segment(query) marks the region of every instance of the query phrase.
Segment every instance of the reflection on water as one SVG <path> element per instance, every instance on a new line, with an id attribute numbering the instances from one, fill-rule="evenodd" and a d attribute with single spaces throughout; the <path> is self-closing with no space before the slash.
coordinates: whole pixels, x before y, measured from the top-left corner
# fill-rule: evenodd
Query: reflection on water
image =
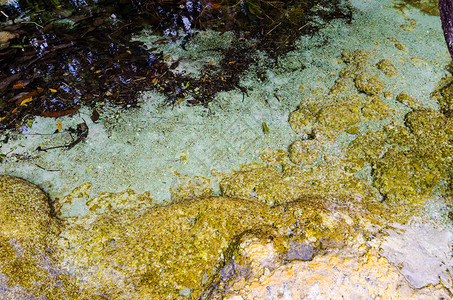
<path id="1" fill-rule="evenodd" d="M 240 75 L 254 62 L 253 53 L 264 50 L 276 64 L 278 56 L 291 50 L 295 39 L 302 34 L 311 33 L 324 23 L 333 18 L 350 18 L 351 14 L 349 8 L 338 1 L 295 1 L 290 3 L 271 1 L 244 1 L 239 5 L 234 1 L 181 1 L 144 1 L 125 3 L 114 1 L 73 1 L 62 3 L 55 1 L 20 1 L 4 8 L 1 32 L 5 37 L 0 49 L 0 90 L 2 94 L 0 111 L 1 129 L 12 128 L 23 125 L 24 119 L 36 115 L 57 117 L 75 113 L 81 105 L 97 107 L 106 101 L 116 106 L 133 107 L 137 106 L 136 92 L 152 89 L 164 93 L 170 104 L 186 101 L 188 105 L 207 105 L 219 91 L 238 89 L 245 92 L 239 84 Z M 234 30 L 239 38 L 227 49 L 216 49 L 225 57 L 219 66 L 206 65 L 203 72 L 194 78 L 176 70 L 180 61 L 165 60 L 165 54 L 152 48 L 146 50 L 141 43 L 130 41 L 130 37 L 146 25 L 152 25 L 155 30 L 163 35 L 162 43 L 178 43 L 184 49 L 193 42 L 194 30 L 211 29 L 222 31 Z"/>

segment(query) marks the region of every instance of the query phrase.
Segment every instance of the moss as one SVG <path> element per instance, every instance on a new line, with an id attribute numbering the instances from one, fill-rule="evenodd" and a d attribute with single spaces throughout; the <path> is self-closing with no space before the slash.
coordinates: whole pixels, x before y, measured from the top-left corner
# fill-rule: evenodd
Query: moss
<path id="1" fill-rule="evenodd" d="M 432 194 L 433 190 L 440 182 L 448 179 L 449 170 L 452 164 L 451 127 L 450 120 L 437 111 L 429 109 L 422 109 L 409 112 L 405 118 L 405 125 L 389 124 L 376 137 L 376 133 L 371 133 L 366 136 L 362 136 L 351 143 L 348 149 L 348 159 L 354 166 L 363 167 L 366 161 L 373 166 L 373 176 L 374 184 L 392 207 L 400 207 L 402 202 L 406 205 L 415 205 L 421 202 L 423 198 Z"/>
<path id="2" fill-rule="evenodd" d="M 212 196 L 213 193 L 211 187 L 211 183 L 210 179 L 200 176 L 190 177 L 186 175 L 186 176 L 179 178 L 177 184 L 170 189 L 172 202 L 178 202 L 182 201 L 196 198 L 200 198 Z"/>
<path id="3" fill-rule="evenodd" d="M 395 38 L 391 37 L 389 37 L 388 40 L 394 43 L 395 48 L 397 48 L 397 49 L 407 53 L 407 49 L 405 45 L 401 42 Z"/>
<path id="4" fill-rule="evenodd" d="M 383 157 L 374 164 L 373 169 L 374 184 L 384 196 L 389 205 L 396 207 L 404 205 L 408 205 L 412 206 L 423 201 L 426 196 L 431 192 L 434 186 L 438 183 L 441 178 L 441 173 L 439 169 L 420 159 L 421 157 L 412 152 L 406 153 L 392 148 L 385 153 Z"/>
<path id="5" fill-rule="evenodd" d="M 362 99 L 359 97 L 344 97 L 330 102 L 328 98 L 320 99 L 316 105 L 308 106 L 303 106 L 290 114 L 289 122 L 294 131 L 300 134 L 308 135 L 313 133 L 318 134 L 325 135 L 332 138 L 345 130 L 361 121 L 361 113 Z"/>
<path id="6" fill-rule="evenodd" d="M 372 187 L 368 186 L 364 180 L 356 177 L 344 168 L 343 164 L 334 166 L 329 162 L 324 161 L 311 166 L 295 166 L 288 161 L 282 161 L 281 166 L 277 165 L 271 159 L 266 166 L 255 166 L 255 168 L 249 169 L 248 168 L 235 171 L 229 174 L 225 174 L 220 181 L 221 190 L 225 196 L 242 198 L 274 205 L 294 201 L 309 195 L 318 197 L 325 196 L 337 197 L 335 196 L 366 198 L 372 201 L 376 199 L 375 192 Z"/>
<path id="7" fill-rule="evenodd" d="M 341 58 L 342 61 L 348 64 L 353 63 L 362 63 L 370 59 L 371 58 L 371 54 L 367 51 L 363 49 L 355 49 L 357 50 L 350 51 L 346 50 L 342 51 Z"/>
<path id="8" fill-rule="evenodd" d="M 0 176 L 0 206 L 3 208 L 0 210 L 1 228 L 1 233 L 4 238 L 13 238 L 19 240 L 22 244 L 41 249 L 49 242 L 49 238 L 57 234 L 61 223 L 55 218 L 55 214 L 46 194 L 38 188 L 23 179 L 11 176 Z"/>
<path id="9" fill-rule="evenodd" d="M 341 78 L 341 77 L 337 79 L 334 84 L 329 91 L 329 95 L 333 95 L 346 92 L 352 84 L 352 80 L 349 78 Z"/>

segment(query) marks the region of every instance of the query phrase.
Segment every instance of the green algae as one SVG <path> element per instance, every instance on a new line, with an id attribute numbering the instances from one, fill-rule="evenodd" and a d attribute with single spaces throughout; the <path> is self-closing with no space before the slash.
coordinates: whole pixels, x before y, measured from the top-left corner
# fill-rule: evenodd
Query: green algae
<path id="1" fill-rule="evenodd" d="M 293 129 L 300 134 L 315 132 L 315 142 L 322 148 L 328 146 L 323 139 L 327 137 L 335 140 L 343 130 L 357 137 L 343 149 L 345 153 L 343 157 L 338 157 L 337 166 L 317 164 L 317 168 L 324 169 L 319 174 L 328 174 L 331 167 L 350 172 L 361 172 L 365 167 L 370 166 L 372 184 L 383 197 L 384 202 L 398 212 L 412 211 L 427 198 L 433 196 L 435 189 L 437 193 L 450 194 L 443 182 L 451 182 L 452 146 L 452 122 L 450 118 L 450 110 L 452 95 L 451 84 L 447 83 L 436 92 L 442 112 L 425 108 L 417 101 L 408 95 L 401 93 L 395 99 L 412 109 L 404 118 L 404 123 L 391 122 L 377 130 L 360 133 L 360 122 L 377 120 L 382 121 L 396 114 L 389 104 L 381 99 L 380 95 L 385 88 L 375 75 L 366 75 L 374 72 L 369 53 L 363 50 L 343 51 L 342 60 L 345 64 L 329 94 L 322 99 L 321 109 L 317 110 L 304 104 L 291 114 L 289 120 Z M 319 155 L 317 150 L 306 153 L 309 148 L 300 146 L 305 142 L 296 142 L 289 149 L 291 162 L 307 164 L 311 155 Z M 342 97 L 339 107 L 328 103 L 338 102 L 337 94 L 351 91 L 351 84 L 355 85 L 357 96 Z M 381 61 L 374 66 L 379 69 L 390 68 L 393 64 Z M 366 99 L 360 96 L 361 93 L 373 95 Z M 336 181 L 330 177 L 328 182 Z"/>

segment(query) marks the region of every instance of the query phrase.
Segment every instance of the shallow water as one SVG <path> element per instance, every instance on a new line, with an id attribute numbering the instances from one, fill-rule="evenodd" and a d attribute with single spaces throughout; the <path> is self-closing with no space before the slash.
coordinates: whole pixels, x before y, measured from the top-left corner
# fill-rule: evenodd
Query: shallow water
<path id="1" fill-rule="evenodd" d="M 269 203 L 285 194 L 269 180 L 270 191 L 246 190 L 249 181 L 261 179 L 244 177 L 242 184 L 228 177 L 245 164 L 265 164 L 260 155 L 268 149 L 288 150 L 294 142 L 312 139 L 312 132 L 292 129 L 300 125 L 288 121 L 291 113 L 304 106 L 324 109 L 326 116 L 311 124 L 318 136 L 308 155 L 303 156 L 298 171 L 310 173 L 319 188 L 313 183 L 313 194 L 342 195 L 358 198 L 367 195 L 377 201 L 387 197 L 398 212 L 412 205 L 412 198 L 418 198 L 414 211 L 417 221 L 392 225 L 383 238 L 382 255 L 399 268 L 412 287 L 419 288 L 440 282 L 452 292 L 451 266 L 453 227 L 449 217 L 448 176 L 440 175 L 434 187 L 407 188 L 397 179 L 375 179 L 380 170 L 365 163 L 354 175 L 364 187 L 348 189 L 340 178 L 344 171 L 343 159 L 348 155 L 351 142 L 368 133 L 405 125 L 404 118 L 414 108 L 395 99 L 401 92 L 409 95 L 421 106 L 438 112 L 440 108 L 437 99 L 431 96 L 444 77 L 452 76 L 445 70 L 450 59 L 442 34 L 439 17 L 426 14 L 415 8 L 394 9 L 394 1 L 358 1 L 352 0 L 353 18 L 350 24 L 342 20 L 333 20 L 313 36 L 302 36 L 296 43 L 296 49 L 279 58 L 278 66 L 266 68 L 269 57 L 264 53 L 256 53 L 257 63 L 242 75 L 240 85 L 249 90 L 245 96 L 240 89 L 218 94 L 208 107 L 190 107 L 181 102 L 172 107 L 165 105 L 165 97 L 157 92 L 141 92 L 138 108 L 123 110 L 106 104 L 97 122 L 90 121 L 91 110 L 83 107 L 77 114 L 56 119 L 37 117 L 32 126 L 19 134 L 11 134 L 8 142 L 1 145 L 1 151 L 6 157 L 0 167 L 0 173 L 22 177 L 44 189 L 52 199 L 62 199 L 78 187 L 90 182 L 91 190 L 83 197 L 62 209 L 62 216 L 84 216 L 90 213 L 87 202 L 103 192 L 116 193 L 131 189 L 139 194 L 149 190 L 149 196 L 158 203 L 215 195 L 258 198 L 260 202 Z M 350 114 L 336 115 L 341 108 L 351 104 L 342 97 L 357 97 L 368 103 L 370 98 L 352 84 L 348 86 L 336 97 L 331 91 L 336 81 L 354 65 L 354 57 L 349 64 L 342 57 L 342 52 L 352 53 L 356 49 L 366 50 L 368 56 L 360 61 L 378 77 L 383 89 L 375 93 L 380 97 L 377 109 L 370 107 L 367 115 L 362 105 L 358 111 L 364 116 L 356 122 Z M 231 33 L 222 34 L 207 30 L 199 32 L 182 50 L 179 42 L 157 45 L 168 57 L 169 62 L 180 60 L 179 69 L 189 74 L 199 74 L 203 65 L 212 61 L 214 65 L 222 59 L 213 47 L 225 47 L 238 37 Z M 69 150 L 54 149 L 44 152 L 35 150 L 69 143 L 72 137 L 63 131 L 84 121 L 89 126 L 88 138 Z M 151 47 L 156 47 L 155 41 L 163 37 L 146 28 L 136 39 Z M 397 70 L 397 76 L 386 76 L 375 64 L 383 59 L 389 60 Z M 419 269 L 417 263 L 424 259 L 429 263 L 430 273 Z M 390 163 L 378 154 L 375 165 Z M 255 68 L 267 75 L 264 80 L 257 78 Z M 62 133 L 49 135 L 58 128 L 58 121 L 62 124 Z M 450 152 L 436 153 L 448 160 Z M 394 144 L 386 140 L 385 150 L 400 142 Z M 410 213 L 405 211 L 403 220 L 411 219 Z M 313 160 L 307 158 L 319 148 Z M 290 178 L 301 176 L 291 172 Z M 300 193 L 308 193 L 305 185 Z M 257 172 L 257 177 L 269 174 Z M 225 184 L 225 179 L 235 183 Z"/>

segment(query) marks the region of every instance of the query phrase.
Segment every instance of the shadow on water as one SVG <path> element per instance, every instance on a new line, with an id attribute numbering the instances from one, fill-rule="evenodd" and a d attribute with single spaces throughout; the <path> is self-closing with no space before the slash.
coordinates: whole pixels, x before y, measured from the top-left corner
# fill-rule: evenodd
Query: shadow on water
<path id="1" fill-rule="evenodd" d="M 239 89 L 244 93 L 248 92 L 239 84 L 241 75 L 254 61 L 254 53 L 259 50 L 267 54 L 271 64 L 276 63 L 280 55 L 292 50 L 294 41 L 302 34 L 312 34 L 329 20 L 336 18 L 352 19 L 351 10 L 339 0 L 296 1 L 250 0 L 189 1 L 147 0 L 63 1 L 53 0 L 41 1 L 29 0 L 1 6 L 0 45 L 0 130 L 19 129 L 35 116 L 56 117 L 73 114 L 83 105 L 92 106 L 94 122 L 98 117 L 99 104 L 106 103 L 125 108 L 137 107 L 137 93 L 146 90 L 155 90 L 164 94 L 170 106 L 183 101 L 188 105 L 207 105 L 218 92 Z M 141 43 L 131 41 L 131 37 L 145 26 L 150 26 L 164 37 L 163 42 L 178 42 L 183 49 L 191 43 L 195 30 L 213 29 L 221 32 L 234 31 L 238 39 L 227 49 L 216 49 L 224 58 L 218 65 L 206 64 L 202 73 L 195 77 L 175 71 L 179 62 L 168 63 L 163 58 L 165 54 L 155 49 L 148 49 Z M 252 45 L 244 43 L 245 39 L 254 39 L 258 41 Z"/>

